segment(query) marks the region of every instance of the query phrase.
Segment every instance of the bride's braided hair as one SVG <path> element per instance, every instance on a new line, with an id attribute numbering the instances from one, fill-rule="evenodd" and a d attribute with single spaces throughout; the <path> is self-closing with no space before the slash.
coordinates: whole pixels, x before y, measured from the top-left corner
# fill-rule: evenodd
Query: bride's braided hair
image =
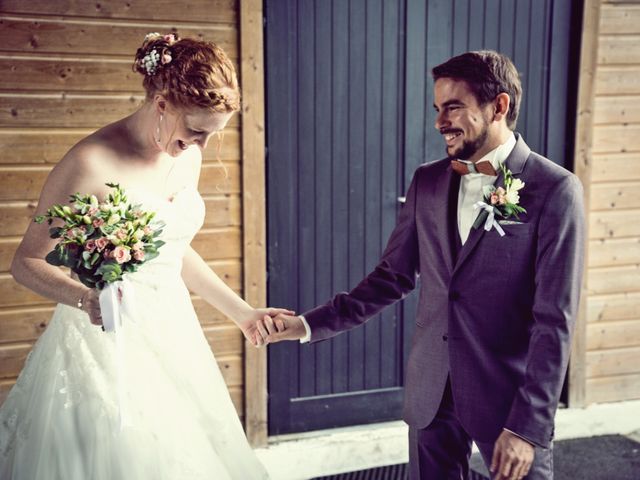
<path id="1" fill-rule="evenodd" d="M 207 108 L 220 113 L 234 112 L 240 110 L 240 93 L 235 68 L 223 50 L 213 43 L 186 38 L 178 40 L 176 35 L 148 34 L 136 54 L 133 69 L 144 76 L 143 84 L 148 100 L 157 94 L 161 94 L 173 104 L 189 108 L 194 107 Z"/>

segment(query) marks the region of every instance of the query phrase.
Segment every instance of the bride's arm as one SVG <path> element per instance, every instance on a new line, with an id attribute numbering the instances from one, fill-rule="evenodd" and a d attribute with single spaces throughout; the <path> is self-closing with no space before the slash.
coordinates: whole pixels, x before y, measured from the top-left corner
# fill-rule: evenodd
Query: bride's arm
<path id="1" fill-rule="evenodd" d="M 189 245 L 183 258 L 182 277 L 188 289 L 205 300 L 209 304 L 221 311 L 225 315 L 233 319 L 236 323 L 240 323 L 248 317 L 252 315 L 254 309 L 239 296 L 226 284 L 220 278 L 207 264 L 197 252 Z"/>
<path id="2" fill-rule="evenodd" d="M 45 222 L 41 224 L 31 222 L 13 258 L 10 271 L 15 280 L 36 293 L 59 303 L 73 306 L 77 306 L 79 299 L 83 300 L 83 309 L 89 313 L 93 323 L 99 324 L 99 306 L 95 291 L 86 287 L 78 281 L 71 278 L 63 270 L 47 263 L 44 258 L 54 247 L 57 241 L 49 237 L 49 225 Z M 52 204 L 67 204 L 70 195 L 78 191 L 85 193 L 96 191 L 93 183 L 90 159 L 70 152 L 49 174 L 40 196 L 35 215 L 43 215 Z"/>
<path id="3" fill-rule="evenodd" d="M 183 258 L 182 277 L 188 289 L 205 300 L 209 304 L 220 310 L 223 314 L 232 319 L 239 325 L 253 313 L 253 308 L 249 305 L 230 288 L 226 285 L 193 248 L 189 245 Z M 190 171 L 184 173 L 190 176 L 190 183 L 197 189 L 198 187 L 202 161 L 202 151 L 194 146 L 183 154 L 188 161 L 183 163 L 191 166 Z"/>
<path id="4" fill-rule="evenodd" d="M 283 330 L 284 327 L 280 319 L 274 324 L 273 318 L 279 314 L 291 314 L 295 313 L 285 309 L 273 308 L 253 308 L 237 294 L 214 272 L 194 249 L 189 246 L 183 258 L 182 277 L 188 289 L 202 298 L 208 303 L 234 321 L 242 331 L 246 338 L 254 345 L 263 344 L 257 340 L 263 338 L 258 333 L 257 328 L 263 328 L 259 320 L 263 320 L 270 332 Z"/>
<path id="5" fill-rule="evenodd" d="M 271 308 L 253 308 L 229 287 L 207 264 L 193 248 L 189 245 L 183 258 L 182 277 L 188 289 L 203 299 L 209 304 L 233 320 L 242 331 L 245 337 L 255 346 L 263 344 L 262 338 L 271 333 L 280 331 L 284 329 L 284 323 L 279 319 L 274 323 L 273 318 L 280 314 L 291 314 L 295 313 L 285 309 Z M 184 164 L 191 166 L 190 177 L 191 184 L 197 189 L 198 187 L 202 161 L 202 152 L 198 147 L 185 151 L 185 157 L 190 160 Z M 258 332 L 258 327 L 262 332 L 262 337 Z"/>

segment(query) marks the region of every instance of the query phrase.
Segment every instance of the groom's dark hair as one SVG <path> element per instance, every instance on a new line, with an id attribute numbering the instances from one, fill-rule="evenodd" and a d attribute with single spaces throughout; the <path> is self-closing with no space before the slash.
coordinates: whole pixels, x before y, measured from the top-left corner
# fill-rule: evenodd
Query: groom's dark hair
<path id="1" fill-rule="evenodd" d="M 451 78 L 457 80 L 464 80 L 469 86 L 480 105 L 484 105 L 492 101 L 501 93 L 507 93 L 510 98 L 510 106 L 507 115 L 507 125 L 511 130 L 515 128 L 519 111 L 522 93 L 520 78 L 516 68 L 510 59 L 504 55 L 492 50 L 485 50 L 481 51 L 472 51 L 456 56 L 437 66 L 432 69 L 432 74 L 434 81 L 443 78 Z"/>

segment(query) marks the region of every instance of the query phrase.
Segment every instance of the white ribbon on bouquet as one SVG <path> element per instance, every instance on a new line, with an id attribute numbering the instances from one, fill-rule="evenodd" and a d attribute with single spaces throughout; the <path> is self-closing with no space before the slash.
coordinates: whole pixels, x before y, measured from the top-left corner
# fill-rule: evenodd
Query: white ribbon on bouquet
<path id="1" fill-rule="evenodd" d="M 120 281 L 111 283 L 104 287 L 100 293 L 99 299 L 104 331 L 114 335 L 115 347 L 115 362 L 116 388 L 119 416 L 120 430 L 127 426 L 133 426 L 127 405 L 125 381 L 125 341 L 126 323 L 135 321 L 137 311 L 134 286 L 125 278 Z"/>
<path id="2" fill-rule="evenodd" d="M 484 231 L 490 231 L 493 226 L 502 238 L 505 234 L 503 229 L 500 225 L 495 218 L 494 207 L 482 201 L 479 201 L 474 204 L 474 210 L 477 210 L 479 208 L 487 212 L 487 217 L 484 223 Z"/>

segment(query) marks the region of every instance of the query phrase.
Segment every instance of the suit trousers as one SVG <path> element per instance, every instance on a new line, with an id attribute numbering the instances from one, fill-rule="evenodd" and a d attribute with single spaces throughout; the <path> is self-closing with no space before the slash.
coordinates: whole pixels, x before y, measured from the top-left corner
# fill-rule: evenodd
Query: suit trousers
<path id="1" fill-rule="evenodd" d="M 471 454 L 473 438 L 464 430 L 457 417 L 449 379 L 448 378 L 440 406 L 434 420 L 424 429 L 409 427 L 409 460 L 410 480 L 467 480 L 469 473 L 469 459 Z M 553 461 L 552 448 L 546 449 L 536 447 L 534 460 L 526 480 L 553 480 Z M 494 443 L 488 443 L 476 442 L 487 468 L 491 465 Z"/>

